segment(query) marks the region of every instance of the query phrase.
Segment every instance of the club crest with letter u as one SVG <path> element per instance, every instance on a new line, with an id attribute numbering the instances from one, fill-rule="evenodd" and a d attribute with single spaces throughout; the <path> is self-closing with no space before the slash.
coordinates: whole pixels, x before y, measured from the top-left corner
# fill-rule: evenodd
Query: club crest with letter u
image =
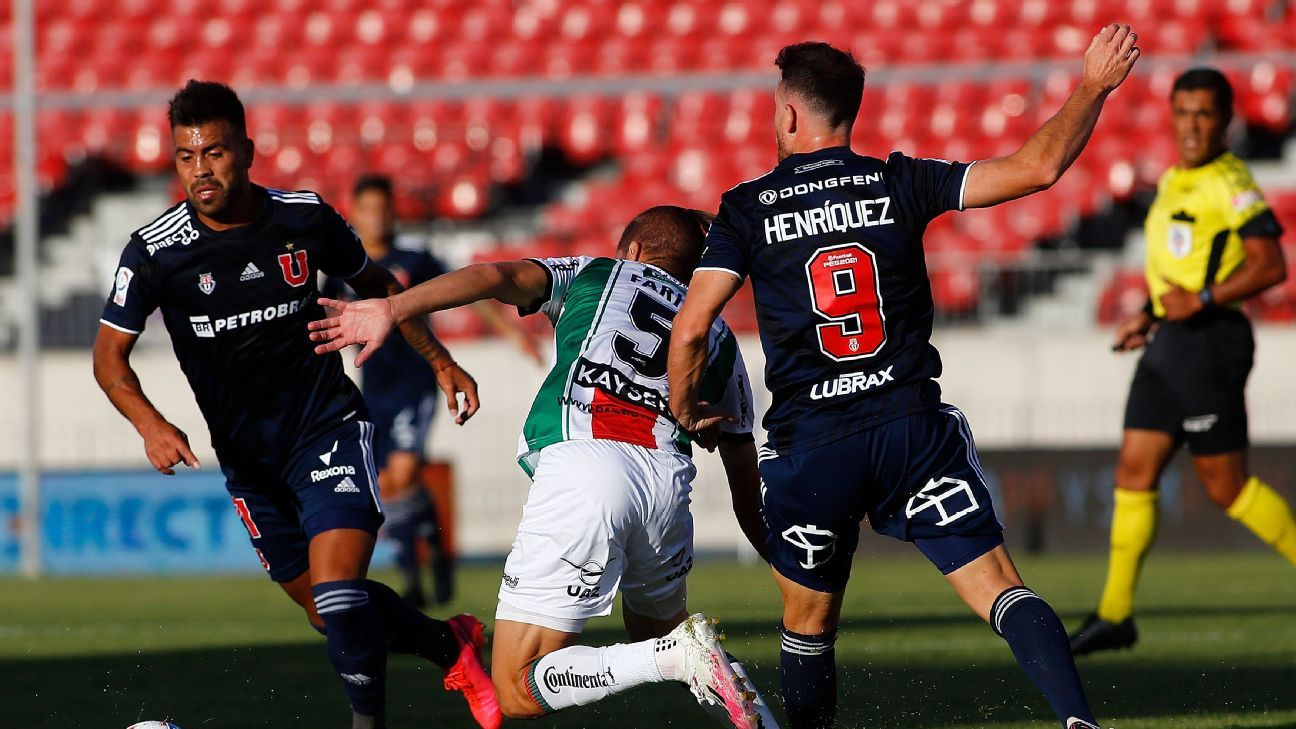
<path id="1" fill-rule="evenodd" d="M 278 254 L 277 259 L 281 269 L 285 282 L 294 287 L 302 286 L 308 279 L 310 272 L 307 264 L 308 252 L 304 250 L 297 250 L 291 253 Z"/>
<path id="2" fill-rule="evenodd" d="M 813 524 L 803 525 L 795 525 L 785 530 L 781 534 L 783 539 L 797 548 L 805 550 L 806 554 L 805 561 L 800 563 L 803 568 L 813 569 L 827 562 L 834 555 L 837 535 L 830 530 L 819 528 Z"/>

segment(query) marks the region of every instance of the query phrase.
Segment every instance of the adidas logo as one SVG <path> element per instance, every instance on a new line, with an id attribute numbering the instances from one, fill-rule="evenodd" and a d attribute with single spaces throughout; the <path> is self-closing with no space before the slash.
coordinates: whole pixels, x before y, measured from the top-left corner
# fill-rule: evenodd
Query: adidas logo
<path id="1" fill-rule="evenodd" d="M 343 479 L 334 489 L 335 493 L 358 493 L 361 491 L 354 483 L 352 479 L 348 476 Z"/>
<path id="2" fill-rule="evenodd" d="M 372 683 L 374 679 L 373 678 L 361 673 L 352 674 L 340 673 L 340 676 L 349 683 L 359 686 L 366 686 Z"/>
<path id="3" fill-rule="evenodd" d="M 241 274 L 239 280 L 242 282 L 263 278 L 264 274 L 254 263 L 249 262 Z"/>

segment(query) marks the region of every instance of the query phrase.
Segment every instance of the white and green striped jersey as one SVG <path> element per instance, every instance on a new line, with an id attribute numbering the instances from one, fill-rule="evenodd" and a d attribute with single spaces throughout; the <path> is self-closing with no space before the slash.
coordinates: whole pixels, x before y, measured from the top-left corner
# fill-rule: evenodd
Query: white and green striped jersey
<path id="1" fill-rule="evenodd" d="M 541 449 L 563 440 L 608 439 L 690 455 L 689 436 L 678 426 L 669 409 L 667 359 L 672 321 L 684 299 L 686 285 L 661 269 L 646 263 L 606 258 L 570 257 L 533 259 L 549 276 L 548 294 L 520 313 L 544 313 L 555 326 L 554 364 L 534 400 L 520 438 L 518 462 L 529 475 L 533 473 Z M 736 422 L 723 424 L 722 431 L 727 436 L 750 439 L 754 420 L 750 383 L 734 334 L 719 319 L 710 331 L 710 359 L 703 378 L 700 398 L 733 413 Z"/>

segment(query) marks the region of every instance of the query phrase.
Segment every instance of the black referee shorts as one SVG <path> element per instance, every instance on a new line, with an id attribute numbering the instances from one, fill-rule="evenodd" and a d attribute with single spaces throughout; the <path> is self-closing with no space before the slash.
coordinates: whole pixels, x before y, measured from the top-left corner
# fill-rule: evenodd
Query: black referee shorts
<path id="1" fill-rule="evenodd" d="M 1161 322 L 1139 363 L 1131 385 L 1123 426 L 1127 429 L 1145 429 L 1166 432 L 1178 442 L 1186 442 L 1192 455 L 1210 455 L 1239 450 L 1249 445 L 1244 388 L 1253 363 L 1254 343 L 1252 328 L 1246 316 L 1234 309 L 1215 309 L 1184 322 Z"/>

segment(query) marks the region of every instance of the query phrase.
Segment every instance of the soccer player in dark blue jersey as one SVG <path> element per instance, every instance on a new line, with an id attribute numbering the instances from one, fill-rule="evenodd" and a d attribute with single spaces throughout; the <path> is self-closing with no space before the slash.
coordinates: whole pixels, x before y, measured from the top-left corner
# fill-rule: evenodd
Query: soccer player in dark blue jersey
<path id="1" fill-rule="evenodd" d="M 404 340 L 377 351 L 368 363 L 360 388 L 375 427 L 374 459 L 378 469 L 379 488 L 386 516 L 383 532 L 396 549 L 396 562 L 406 583 L 401 595 L 416 608 L 425 604 L 419 572 L 418 543 L 425 542 L 431 550 L 434 605 L 450 600 L 453 589 L 453 563 L 445 548 L 434 505 L 418 482 L 418 472 L 425 459 L 425 447 L 436 403 L 437 383 L 432 370 L 424 365 L 424 358 Z M 370 260 L 390 271 L 405 289 L 441 275 L 445 269 L 423 249 L 397 246 L 391 180 L 381 176 L 363 176 L 354 186 L 350 219 Z M 341 278 L 328 277 L 322 291 L 325 296 L 340 299 L 352 293 Z"/>
<path id="2" fill-rule="evenodd" d="M 94 346 L 94 374 L 109 399 L 141 434 L 150 463 L 163 474 L 172 475 L 177 464 L 199 467 L 186 437 L 147 399 L 128 357 L 150 314 L 159 307 L 174 350 L 204 416 L 230 494 L 264 568 L 327 637 L 328 653 L 350 701 L 355 729 L 384 727 L 386 652 L 414 653 L 447 669 L 446 686 L 463 690 L 481 726 L 497 727 L 501 719 L 491 683 L 480 664 L 481 624 L 469 615 L 436 622 L 404 603 L 390 588 L 365 578 L 376 532 L 383 520 L 372 453 L 373 424 L 357 390 L 344 374 L 339 356 L 316 357 L 305 324 L 321 317 L 315 271 L 341 276 L 365 296 L 385 295 L 403 290 L 387 270 L 371 262 L 347 223 L 314 193 L 266 190 L 248 179 L 255 149 L 247 135 L 243 105 L 232 90 L 218 83 L 191 81 L 170 101 L 169 116 L 175 147 L 175 165 L 187 198 L 132 235 L 124 250 Z M 460 424 L 477 411 L 476 385 L 420 320 L 401 328 L 405 338 L 431 368 Z"/>
<path id="3" fill-rule="evenodd" d="M 960 597 L 1007 642 L 1022 668 L 1041 690 L 1065 728 L 1095 727 L 1061 624 L 1051 607 L 1025 587 L 1006 550 L 966 419 L 959 410 L 940 401 L 940 359 L 930 340 L 934 307 L 921 244 L 927 222 L 946 211 L 990 206 L 1050 187 L 1077 157 L 1095 126 L 1105 99 L 1123 81 L 1140 53 L 1128 27 L 1112 25 L 1099 31 L 1085 54 L 1083 78 L 1066 104 L 1012 156 L 969 164 L 909 157 L 895 151 L 885 161 L 855 154 L 848 145 L 863 91 L 864 71 L 850 55 L 821 42 L 786 46 L 776 59 L 783 76 L 775 91 L 778 164 L 771 172 L 726 191 L 707 239 L 707 248 L 673 328 L 669 364 L 672 409 L 683 427 L 702 432 L 724 416 L 697 398 L 710 325 L 747 277 L 752 281 L 772 403 L 764 421 L 770 440 L 760 453 L 768 553 L 783 599 L 781 677 L 785 706 L 793 729 L 833 727 L 836 705 L 834 643 L 841 606 L 863 518 L 879 533 L 912 542 L 944 573 Z"/>
<path id="4" fill-rule="evenodd" d="M 420 541 L 430 548 L 433 586 L 432 604 L 449 602 L 453 592 L 453 560 L 445 543 L 436 508 L 417 478 L 426 458 L 426 445 L 435 409 L 438 384 L 422 355 L 406 342 L 399 339 L 378 350 L 367 360 L 360 388 L 374 424 L 374 460 L 378 469 L 379 489 L 386 517 L 383 532 L 396 549 L 396 563 L 405 581 L 404 599 L 417 608 L 426 603 L 421 583 L 418 555 Z M 350 219 L 369 259 L 391 272 L 403 288 L 411 288 L 446 272 L 442 264 L 428 252 L 422 239 L 397 234 L 392 180 L 384 175 L 364 175 L 353 187 Z M 505 318 L 496 303 L 482 301 L 472 309 L 495 330 L 512 341 L 537 364 L 542 359 L 535 343 L 517 324 Z M 330 277 L 324 283 L 322 295 L 335 299 L 352 298 L 353 293 L 342 278 Z"/>

